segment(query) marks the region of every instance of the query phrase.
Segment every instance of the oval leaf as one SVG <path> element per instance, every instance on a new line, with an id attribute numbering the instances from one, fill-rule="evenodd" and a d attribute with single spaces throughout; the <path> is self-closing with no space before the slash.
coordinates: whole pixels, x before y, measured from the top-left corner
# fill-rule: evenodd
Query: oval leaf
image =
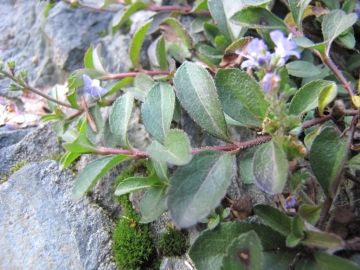
<path id="1" fill-rule="evenodd" d="M 313 172 L 318 181 L 322 187 L 325 193 L 329 197 L 333 197 L 332 187 L 333 183 L 338 176 L 341 171 L 344 164 L 347 158 L 347 154 L 349 145 L 349 138 L 341 137 L 338 131 L 331 127 L 325 127 L 315 139 L 312 144 L 311 148 L 310 157 L 310 164 Z"/>
<path id="2" fill-rule="evenodd" d="M 310 77 L 315 76 L 321 73 L 321 71 L 315 66 L 311 63 L 306 61 L 293 61 L 285 65 L 287 69 L 287 70 L 290 75 L 303 78 L 306 77 Z"/>
<path id="3" fill-rule="evenodd" d="M 258 7 L 249 7 L 236 13 L 231 17 L 230 21 L 236 24 L 239 24 L 245 27 L 254 28 L 280 29 L 286 32 L 288 31 L 286 26 L 283 20 L 282 20 L 266 9 Z"/>
<path id="4" fill-rule="evenodd" d="M 174 83 L 177 96 L 183 106 L 197 123 L 209 133 L 215 137 L 224 141 L 231 142 L 231 141 L 227 133 L 227 128 L 225 119 L 212 77 L 210 75 L 205 69 L 193 63 L 184 62 L 174 75 Z"/>
<path id="5" fill-rule="evenodd" d="M 336 87 L 335 82 L 321 80 L 317 80 L 309 83 L 300 88 L 296 93 L 291 101 L 289 111 L 290 114 L 299 115 L 318 107 L 319 97 L 320 93 L 324 88 L 329 86 Z"/>
<path id="6" fill-rule="evenodd" d="M 118 11 L 114 16 L 112 20 L 112 34 L 116 34 L 115 33 L 122 25 L 125 21 L 129 19 L 131 15 L 135 13 L 137 11 L 143 9 L 144 9 L 148 6 L 145 3 L 141 2 L 135 2 L 134 4 L 127 6 Z"/>
<path id="7" fill-rule="evenodd" d="M 140 204 L 140 208 L 142 215 L 141 219 L 138 223 L 148 223 L 156 219 L 162 215 L 166 210 L 165 203 L 165 187 L 152 187 L 145 193 L 141 200 Z"/>
<path id="8" fill-rule="evenodd" d="M 239 237 L 235 238 L 227 248 L 226 252 L 227 254 L 223 259 L 222 270 L 234 269 L 242 269 L 261 270 L 263 262 L 263 255 L 261 243 L 259 238 L 254 231 L 250 231 L 250 232 L 242 234 Z"/>
<path id="9" fill-rule="evenodd" d="M 332 102 L 337 95 L 337 88 L 336 84 L 331 84 L 331 85 L 324 87 L 321 91 L 319 95 L 318 108 L 318 109 L 320 116 L 323 116 L 323 113 L 326 106 L 331 102 Z"/>
<path id="10" fill-rule="evenodd" d="M 208 6 L 212 16 L 215 20 L 220 30 L 226 39 L 231 42 L 241 37 L 246 30 L 242 27 L 238 25 L 233 24 L 229 21 L 232 16 L 237 12 L 243 9 L 244 5 L 241 1 L 223 0 L 208 0 Z"/>
<path id="11" fill-rule="evenodd" d="M 167 194 L 167 206 L 169 213 L 171 219 L 175 225 L 182 228 L 186 228 L 194 225 L 199 221 L 207 217 L 211 210 L 215 208 L 226 193 L 226 191 L 231 181 L 232 173 L 232 163 L 230 153 L 222 153 L 215 151 L 204 151 L 194 155 L 191 163 L 180 168 L 176 171 L 171 179 Z"/>
<path id="12" fill-rule="evenodd" d="M 159 142 L 155 141 L 149 146 L 148 151 L 150 157 L 160 162 L 166 162 L 171 163 L 177 165 L 184 165 L 188 163 L 191 159 L 191 154 L 190 141 L 186 135 L 183 131 L 174 129 L 169 131 L 167 135 L 165 140 L 164 145 L 160 144 Z"/>
<path id="13" fill-rule="evenodd" d="M 130 59 L 132 63 L 135 67 L 139 69 L 141 66 L 139 62 L 140 55 L 140 51 L 145 37 L 150 26 L 152 22 L 152 19 L 140 27 L 134 35 L 130 46 Z"/>
<path id="14" fill-rule="evenodd" d="M 123 155 L 109 155 L 100 158 L 91 162 L 79 173 L 78 177 L 75 182 L 72 194 L 74 199 L 77 200 L 86 194 L 97 182 L 101 178 L 110 170 L 115 166 L 121 162 L 128 160 L 133 159 L 133 156 Z"/>
<path id="15" fill-rule="evenodd" d="M 171 121 L 172 121 L 175 104 L 175 95 L 172 87 L 168 84 L 163 82 L 159 82 L 150 89 L 142 105 L 142 120 L 147 130 L 156 140 L 162 144 L 165 144 L 165 139 L 167 134 L 170 129 Z"/>
<path id="16" fill-rule="evenodd" d="M 120 146 L 127 149 L 131 149 L 130 145 L 127 138 L 127 130 L 130 117 L 132 112 L 134 97 L 131 92 L 127 92 L 127 93 L 118 98 L 113 105 L 110 113 L 109 120 L 110 127 L 111 131 L 114 135 L 115 139 Z"/>
<path id="17" fill-rule="evenodd" d="M 216 75 L 215 80 L 216 86 L 222 106 L 226 114 L 227 114 L 235 120 L 245 125 L 260 127 L 262 126 L 262 122 L 267 112 L 268 105 L 264 97 L 264 94 L 257 82 L 248 74 L 238 69 L 219 69 Z"/>
<path id="18" fill-rule="evenodd" d="M 285 236 L 289 235 L 291 232 L 291 218 L 287 216 L 286 215 L 286 214 L 275 208 L 269 205 L 261 204 L 254 206 L 254 211 L 257 216 L 267 225 L 271 227 L 271 228 Z"/>
<path id="19" fill-rule="evenodd" d="M 150 186 L 148 179 L 145 177 L 130 177 L 128 178 L 123 180 L 117 187 L 115 191 L 115 195 L 118 196 L 119 196 L 137 191 L 142 189 L 149 188 Z"/>
<path id="20" fill-rule="evenodd" d="M 286 156 L 283 150 L 273 140 L 260 146 L 259 147 L 255 154 L 253 162 L 253 170 L 256 184 L 260 187 L 259 188 L 269 194 L 277 194 L 282 192 L 285 185 L 287 179 L 288 165 L 287 161 Z"/>

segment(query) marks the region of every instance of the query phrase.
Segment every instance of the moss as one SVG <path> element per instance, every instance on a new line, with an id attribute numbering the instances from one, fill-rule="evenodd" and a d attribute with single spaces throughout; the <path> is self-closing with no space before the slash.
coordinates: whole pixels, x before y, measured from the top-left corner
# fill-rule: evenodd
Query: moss
<path id="1" fill-rule="evenodd" d="M 180 256 L 186 253 L 187 247 L 186 240 L 187 242 L 187 233 L 183 231 L 179 231 L 175 229 L 170 226 L 168 226 L 168 228 L 167 233 L 162 234 L 161 236 L 160 245 L 162 252 L 164 256 Z"/>
<path id="2" fill-rule="evenodd" d="M 11 175 L 15 172 L 19 170 L 25 165 L 28 163 L 24 160 L 23 161 L 17 162 L 14 166 L 9 169 L 9 174 L 7 174 L 4 172 L 0 173 L 3 175 L 1 175 L 0 184 L 1 184 L 7 181 Z"/>
<path id="3" fill-rule="evenodd" d="M 150 230 L 150 226 L 146 224 L 138 224 L 140 217 L 133 209 L 128 194 L 120 196 L 115 196 L 115 200 L 121 203 L 123 208 L 124 214 L 115 225 L 115 229 L 113 235 L 113 249 L 115 260 L 120 269 L 158 269 L 159 263 L 154 245 L 154 241 L 153 236 Z M 134 173 L 145 168 L 145 161 L 140 161 L 132 164 L 129 169 L 123 171 L 119 176 L 115 182 L 115 187 L 123 180 L 134 175 Z"/>

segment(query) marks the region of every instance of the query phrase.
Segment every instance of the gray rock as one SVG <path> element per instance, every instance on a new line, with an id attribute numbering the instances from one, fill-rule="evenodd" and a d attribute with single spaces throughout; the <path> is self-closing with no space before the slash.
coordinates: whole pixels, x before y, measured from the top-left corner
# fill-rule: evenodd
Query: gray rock
<path id="1" fill-rule="evenodd" d="M 37 161 L 42 161 L 60 153 L 65 152 L 61 145 L 58 141 L 55 133 L 53 130 L 53 125 L 50 123 L 39 128 L 35 129 L 31 132 L 21 141 L 15 144 L 1 149 L 0 160 L 0 173 L 8 173 L 10 168 L 14 166 L 16 163 L 24 161 L 26 162 Z"/>
<path id="2" fill-rule="evenodd" d="M 47 161 L 28 164 L 12 175 L 9 180 L 0 186 L 0 255 L 1 269 L 77 269 L 117 269 L 115 265 L 111 260 L 112 256 L 110 234 L 112 223 L 101 208 L 94 204 L 87 198 L 74 202 L 71 195 L 74 177 L 71 172 L 67 170 L 60 172 L 56 161 Z"/>
<path id="3" fill-rule="evenodd" d="M 30 131 L 34 130 L 34 128 L 19 129 L 11 130 L 5 127 L 0 127 L 0 149 L 14 144 L 17 143 L 23 139 Z"/>
<path id="4" fill-rule="evenodd" d="M 51 10 L 47 19 L 46 20 L 44 31 L 54 49 L 54 53 L 53 57 L 57 67 L 68 71 L 72 71 L 83 67 L 82 61 L 85 53 L 91 43 L 98 39 L 102 32 L 107 29 L 111 18 L 113 14 L 105 12 L 94 11 L 89 9 L 71 9 L 67 4 L 60 2 Z"/>

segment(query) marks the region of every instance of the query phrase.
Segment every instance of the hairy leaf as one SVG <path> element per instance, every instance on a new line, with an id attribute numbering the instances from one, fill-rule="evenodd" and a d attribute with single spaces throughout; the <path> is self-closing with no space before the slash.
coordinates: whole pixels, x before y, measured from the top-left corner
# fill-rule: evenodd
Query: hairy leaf
<path id="1" fill-rule="evenodd" d="M 174 75 L 174 83 L 177 96 L 183 106 L 197 123 L 209 133 L 215 137 L 227 142 L 231 142 L 231 141 L 227 133 L 227 128 L 225 119 L 213 80 L 208 72 L 203 68 L 194 63 L 184 62 Z"/>
<path id="2" fill-rule="evenodd" d="M 171 219 L 175 225 L 182 228 L 186 228 L 194 225 L 199 221 L 206 217 L 210 213 L 212 209 L 216 207 L 225 194 L 226 190 L 230 183 L 232 174 L 232 162 L 229 154 L 215 151 L 203 151 L 194 155 L 191 163 L 179 168 L 174 174 L 171 179 L 167 194 L 167 206 L 169 213 Z"/>
<path id="3" fill-rule="evenodd" d="M 160 217 L 160 215 L 164 213 L 166 211 L 165 202 L 165 193 L 166 187 L 151 187 L 144 195 L 141 200 L 140 204 L 140 208 L 142 215 L 141 220 L 138 222 L 143 223 L 147 223 L 152 221 Z"/>
<path id="4" fill-rule="evenodd" d="M 117 196 L 119 196 L 130 193 L 147 188 L 151 187 L 150 186 L 148 179 L 145 177 L 130 177 L 126 179 L 125 179 L 116 187 L 115 194 Z"/>
<path id="5" fill-rule="evenodd" d="M 78 177 L 75 182 L 72 194 L 74 199 L 77 200 L 86 194 L 97 182 L 101 178 L 110 170 L 115 166 L 121 162 L 132 159 L 134 158 L 132 156 L 122 155 L 108 155 L 93 161 L 86 165 L 84 169 L 79 173 Z"/>

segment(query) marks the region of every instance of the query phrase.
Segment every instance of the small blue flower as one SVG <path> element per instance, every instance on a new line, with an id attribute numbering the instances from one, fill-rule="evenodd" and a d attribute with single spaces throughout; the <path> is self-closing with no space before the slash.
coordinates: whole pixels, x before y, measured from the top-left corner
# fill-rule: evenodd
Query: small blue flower
<path id="1" fill-rule="evenodd" d="M 267 73 L 261 81 L 261 86 L 264 92 L 268 92 L 272 90 L 277 88 L 281 79 L 280 76 L 277 75 L 273 73 Z"/>
<path id="2" fill-rule="evenodd" d="M 295 207 L 296 203 L 296 199 L 295 196 L 288 196 L 285 201 L 285 205 L 286 209 L 292 208 Z"/>
<path id="3" fill-rule="evenodd" d="M 92 80 L 88 75 L 84 74 L 83 76 L 84 86 L 84 91 L 89 94 L 93 97 L 95 98 L 97 95 L 100 99 L 101 97 L 101 95 L 105 94 L 108 90 L 105 89 L 100 86 L 100 81 L 98 80 Z"/>
<path id="4" fill-rule="evenodd" d="M 241 68 L 245 68 L 262 67 L 266 65 L 271 60 L 271 56 L 269 52 L 267 51 L 267 47 L 263 40 L 257 39 L 253 39 L 247 46 L 246 51 L 247 49 L 247 53 L 246 55 L 242 54 L 239 50 L 236 52 L 242 55 L 248 59 L 241 64 Z"/>
<path id="5" fill-rule="evenodd" d="M 291 36 L 290 35 L 287 39 L 282 32 L 278 30 L 277 30 L 270 32 L 270 36 L 276 46 L 275 49 L 275 56 L 280 57 L 280 58 L 277 63 L 277 66 L 281 66 L 284 65 L 287 60 L 289 56 L 293 55 L 297 57 L 299 60 L 300 56 L 300 52 L 296 50 L 297 48 L 297 44 L 291 40 Z"/>
<path id="6" fill-rule="evenodd" d="M 359 18 L 360 16 L 360 1 L 358 1 L 355 6 L 354 10 L 355 12 L 358 16 Z"/>

